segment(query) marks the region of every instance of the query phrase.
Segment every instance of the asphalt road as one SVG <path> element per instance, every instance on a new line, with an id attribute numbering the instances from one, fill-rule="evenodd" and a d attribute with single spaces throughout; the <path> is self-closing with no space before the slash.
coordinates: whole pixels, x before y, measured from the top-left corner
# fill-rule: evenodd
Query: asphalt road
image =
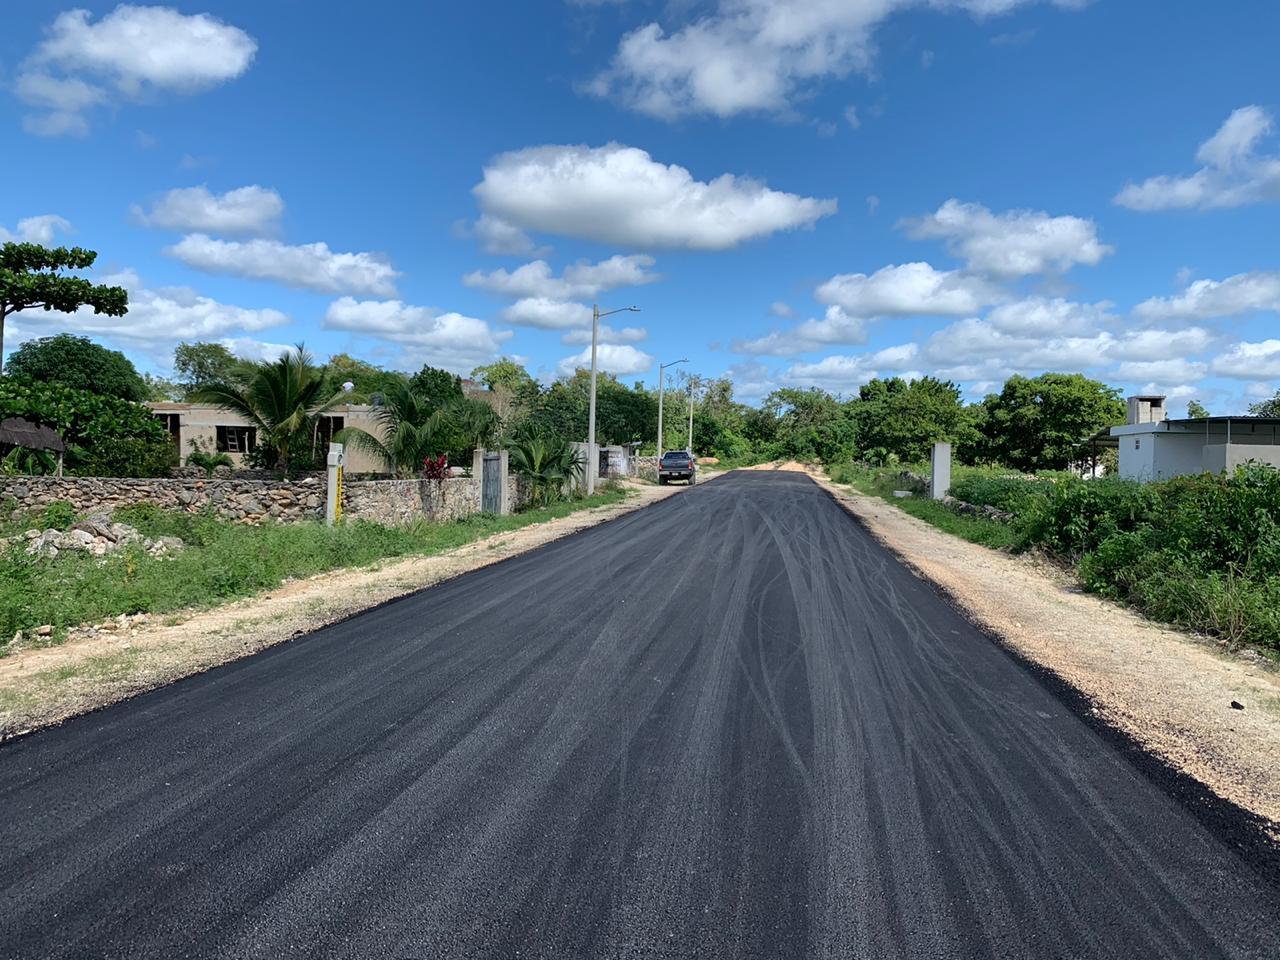
<path id="1" fill-rule="evenodd" d="M 731 474 L 630 515 L 214 671 L 0 747 L 0 956 L 31 958 L 153 957 L 590 958 L 1276 957 L 1280 940 L 1280 891 L 1262 868 L 1235 852 L 1202 813 L 1196 816 L 1040 681 L 905 570 L 815 485 L 795 473 Z"/>

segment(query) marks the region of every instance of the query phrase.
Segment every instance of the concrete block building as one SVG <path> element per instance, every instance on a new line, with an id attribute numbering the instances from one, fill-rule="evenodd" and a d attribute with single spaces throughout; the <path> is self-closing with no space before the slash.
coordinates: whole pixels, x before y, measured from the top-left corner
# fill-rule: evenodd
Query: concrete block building
<path id="1" fill-rule="evenodd" d="M 1251 460 L 1280 467 L 1280 418 L 1254 417 L 1249 416 L 1167 419 L 1164 396 L 1153 395 L 1128 397 L 1128 416 L 1125 424 L 1109 428 L 1089 443 L 1096 447 L 1113 447 L 1118 450 L 1119 476 L 1145 481 L 1162 480 L 1181 475 L 1230 471 Z"/>
<path id="2" fill-rule="evenodd" d="M 153 402 L 148 404 L 155 417 L 164 423 L 182 460 L 192 451 L 191 441 L 196 440 L 206 451 L 227 453 L 236 467 L 244 466 L 245 455 L 257 446 L 257 431 L 247 420 L 235 413 L 215 405 L 183 402 Z M 337 432 L 347 427 L 359 427 L 376 436 L 381 436 L 381 429 L 374 416 L 374 406 L 350 403 L 333 408 L 329 414 L 320 418 L 317 431 L 317 443 L 322 451 L 327 449 L 328 442 Z M 371 473 L 383 470 L 383 466 L 359 450 L 348 448 L 347 469 L 354 473 Z"/>

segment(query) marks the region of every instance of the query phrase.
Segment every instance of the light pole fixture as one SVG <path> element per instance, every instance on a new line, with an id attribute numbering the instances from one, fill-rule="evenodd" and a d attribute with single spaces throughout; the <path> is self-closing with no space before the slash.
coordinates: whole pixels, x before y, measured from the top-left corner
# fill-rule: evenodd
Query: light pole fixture
<path id="1" fill-rule="evenodd" d="M 664 388 L 664 371 L 668 367 L 688 362 L 686 357 L 678 360 L 659 365 L 659 406 L 658 417 L 657 458 L 661 459 L 663 452 L 663 410 Z"/>
<path id="2" fill-rule="evenodd" d="M 599 470 L 598 455 L 596 451 L 596 405 L 597 383 L 597 350 L 600 318 L 622 312 L 640 312 L 638 307 L 632 306 L 601 312 L 597 303 L 593 305 L 593 315 L 591 349 L 591 362 L 588 448 L 586 471 L 586 491 L 588 496 L 593 495 L 595 488 L 595 482 Z"/>

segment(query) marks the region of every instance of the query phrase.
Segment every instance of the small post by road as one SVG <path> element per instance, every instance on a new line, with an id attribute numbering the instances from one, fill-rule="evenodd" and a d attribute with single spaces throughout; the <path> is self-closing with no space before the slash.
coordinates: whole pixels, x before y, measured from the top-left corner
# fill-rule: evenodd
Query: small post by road
<path id="1" fill-rule="evenodd" d="M 327 479 L 326 524 L 330 526 L 341 520 L 343 497 L 343 478 L 345 463 L 344 445 L 340 443 L 330 443 L 327 459 Z"/>
<path id="2" fill-rule="evenodd" d="M 947 442 L 938 442 L 933 444 L 931 452 L 931 473 L 930 492 L 932 499 L 941 500 L 947 495 L 951 482 L 951 444 Z"/>

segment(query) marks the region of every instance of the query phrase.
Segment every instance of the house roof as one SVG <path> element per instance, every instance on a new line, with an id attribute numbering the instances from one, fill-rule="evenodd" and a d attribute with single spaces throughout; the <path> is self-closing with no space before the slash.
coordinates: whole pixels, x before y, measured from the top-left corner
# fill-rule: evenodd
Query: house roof
<path id="1" fill-rule="evenodd" d="M 20 417 L 11 417 L 0 422 L 0 443 L 11 444 L 29 449 L 48 450 L 60 453 L 65 451 L 65 443 L 59 433 L 50 427 L 34 423 Z"/>

